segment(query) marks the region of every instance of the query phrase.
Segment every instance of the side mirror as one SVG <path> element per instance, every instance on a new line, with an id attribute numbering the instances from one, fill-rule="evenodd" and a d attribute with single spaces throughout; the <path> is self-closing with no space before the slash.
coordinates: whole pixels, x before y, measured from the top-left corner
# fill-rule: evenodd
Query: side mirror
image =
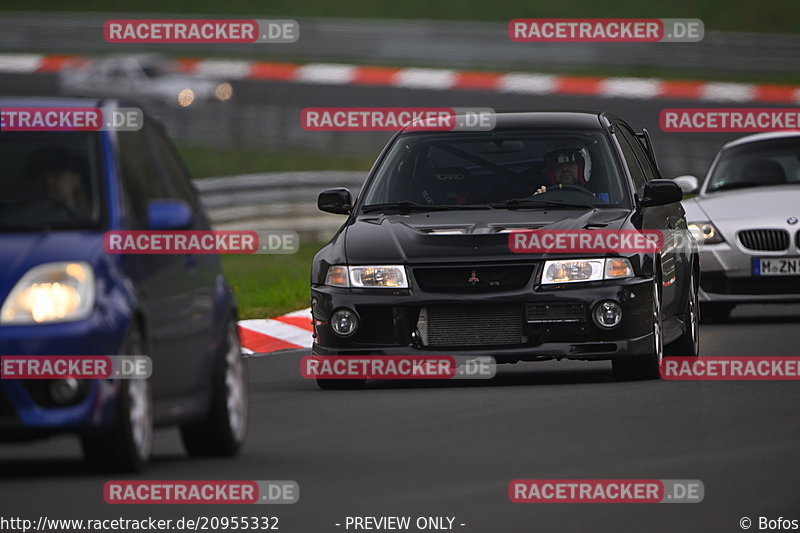
<path id="1" fill-rule="evenodd" d="M 665 205 L 681 201 L 683 196 L 681 189 L 673 180 L 665 179 L 653 179 L 645 185 L 643 196 L 641 203 L 642 207 L 658 206 Z"/>
<path id="2" fill-rule="evenodd" d="M 152 200 L 147 203 L 147 228 L 151 230 L 176 230 L 185 229 L 192 226 L 194 218 L 191 208 L 187 203 L 179 200 L 164 200 Z"/>
<path id="3" fill-rule="evenodd" d="M 681 190 L 685 194 L 691 194 L 697 192 L 699 188 L 699 182 L 698 178 L 692 175 L 684 175 L 673 178 L 673 182 L 677 183 Z"/>
<path id="4" fill-rule="evenodd" d="M 320 193 L 318 199 L 318 209 L 322 211 L 337 214 L 350 214 L 352 207 L 352 202 L 349 190 L 345 188 L 328 189 Z"/>

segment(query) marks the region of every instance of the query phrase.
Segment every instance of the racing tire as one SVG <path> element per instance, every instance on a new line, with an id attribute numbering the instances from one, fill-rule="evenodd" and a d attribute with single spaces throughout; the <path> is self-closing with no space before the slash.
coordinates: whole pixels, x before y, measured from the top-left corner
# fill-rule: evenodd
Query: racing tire
<path id="1" fill-rule="evenodd" d="M 149 460 L 152 448 L 153 430 L 153 405 L 149 379 L 126 379 L 117 381 L 118 388 L 113 425 L 109 431 L 81 435 L 81 445 L 85 459 L 92 470 L 100 472 L 137 472 L 142 470 Z M 147 353 L 145 337 L 138 325 L 133 325 L 129 330 L 123 343 L 121 353 L 125 355 L 142 355 Z"/>
<path id="2" fill-rule="evenodd" d="M 236 320 L 232 315 L 226 325 L 224 341 L 214 363 L 211 379 L 212 395 L 210 407 L 205 417 L 197 422 L 181 425 L 180 432 L 184 447 L 190 456 L 203 457 L 226 457 L 235 456 L 241 448 L 247 435 L 248 417 L 248 382 L 246 365 L 241 353 L 241 347 Z"/>
<path id="3" fill-rule="evenodd" d="M 652 332 L 653 342 L 652 353 L 643 355 L 620 357 L 612 360 L 613 371 L 618 379 L 625 380 L 639 380 L 656 379 L 660 377 L 660 367 L 664 352 L 663 337 L 663 321 L 660 300 L 660 283 L 657 278 L 653 284 L 652 313 Z"/>
<path id="4" fill-rule="evenodd" d="M 701 319 L 696 276 L 693 269 L 690 280 L 691 291 L 684 316 L 683 321 L 686 326 L 686 331 L 677 339 L 665 347 L 665 354 L 669 356 L 698 357 L 700 352 L 699 341 L 699 324 Z"/>

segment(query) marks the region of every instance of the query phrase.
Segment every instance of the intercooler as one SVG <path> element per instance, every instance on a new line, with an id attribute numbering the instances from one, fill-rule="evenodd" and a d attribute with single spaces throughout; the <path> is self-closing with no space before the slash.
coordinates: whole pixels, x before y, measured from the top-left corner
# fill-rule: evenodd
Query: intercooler
<path id="1" fill-rule="evenodd" d="M 522 307 L 518 304 L 510 305 L 483 305 L 479 306 L 461 305 L 431 306 L 421 308 L 417 322 L 417 333 L 423 345 L 434 347 L 468 347 L 518 345 L 526 342 L 523 333 Z"/>

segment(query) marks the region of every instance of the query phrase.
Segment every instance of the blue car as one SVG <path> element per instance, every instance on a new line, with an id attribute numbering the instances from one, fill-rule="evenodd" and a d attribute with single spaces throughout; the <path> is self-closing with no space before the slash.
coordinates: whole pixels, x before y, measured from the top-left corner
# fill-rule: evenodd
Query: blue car
<path id="1" fill-rule="evenodd" d="M 213 254 L 110 255 L 104 248 L 104 232 L 111 230 L 210 230 L 210 226 L 189 173 L 163 128 L 145 114 L 143 127 L 137 131 L 47 132 L 0 131 L 0 336 L 0 355 L 149 355 L 153 373 L 149 379 L 111 380 L 26 380 L 0 379 L 0 441 L 34 439 L 60 433 L 77 434 L 89 464 L 99 470 L 136 471 L 144 466 L 150 457 L 153 427 L 179 425 L 186 450 L 194 456 L 234 456 L 243 444 L 247 428 L 247 379 L 238 335 L 236 301 L 222 274 L 220 258 Z M 49 98 L 0 98 L 0 107 L 92 107 L 110 110 L 123 104 L 108 100 Z"/>

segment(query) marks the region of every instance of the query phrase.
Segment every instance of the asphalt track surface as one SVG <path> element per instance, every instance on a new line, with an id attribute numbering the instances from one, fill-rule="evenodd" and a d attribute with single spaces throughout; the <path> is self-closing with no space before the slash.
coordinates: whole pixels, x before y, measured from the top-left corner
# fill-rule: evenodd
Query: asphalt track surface
<path id="1" fill-rule="evenodd" d="M 0 447 L 0 515 L 36 519 L 41 513 L 50 518 L 128 518 L 198 516 L 279 516 L 281 532 L 342 532 L 346 516 L 454 516 L 457 532 L 567 531 L 738 531 L 740 517 L 800 518 L 797 481 L 800 470 L 798 409 L 800 392 L 797 382 L 711 382 L 665 381 L 615 382 L 609 363 L 553 362 L 505 365 L 491 381 L 435 382 L 373 381 L 363 391 L 322 391 L 299 375 L 301 351 L 256 357 L 249 360 L 252 416 L 249 439 L 240 458 L 223 460 L 191 460 L 182 453 L 175 429 L 157 434 L 154 460 L 145 474 L 116 476 L 110 479 L 292 479 L 300 484 L 300 501 L 292 505 L 243 506 L 107 505 L 102 500 L 102 486 L 110 477 L 91 474 L 83 466 L 76 441 L 66 436 L 39 443 Z M 508 483 L 517 478 L 701 479 L 705 484 L 705 500 L 694 504 L 512 504 L 507 497 Z M 747 306 L 736 309 L 730 323 L 701 327 L 703 355 L 800 355 L 800 305 L 783 306 Z"/>
<path id="2" fill-rule="evenodd" d="M 141 475 L 98 476 L 85 470 L 75 438 L 62 437 L 31 444 L 0 446 L 0 516 L 29 518 L 170 518 L 206 516 L 278 516 L 281 532 L 343 532 L 346 516 L 455 516 L 455 530 L 467 532 L 613 532 L 740 531 L 739 519 L 748 515 L 757 525 L 758 517 L 800 519 L 800 496 L 796 495 L 800 470 L 800 388 L 796 382 L 615 382 L 609 363 L 553 362 L 500 366 L 497 377 L 489 381 L 429 383 L 373 382 L 364 391 L 322 391 L 299 375 L 303 350 L 250 358 L 251 422 L 249 439 L 240 457 L 227 460 L 194 460 L 184 456 L 175 429 L 158 433 L 152 465 Z M 416 105 L 427 95 L 426 105 L 475 105 L 502 108 L 604 108 L 618 113 L 637 125 L 656 129 L 657 109 L 682 102 L 638 101 L 573 97 L 532 97 L 463 91 L 448 93 L 395 89 L 345 88 L 242 82 L 237 97 L 305 105 Z M 298 504 L 273 506 L 107 505 L 102 499 L 102 486 L 108 479 L 218 479 L 297 480 L 301 490 Z M 520 478 L 700 479 L 705 483 L 705 500 L 696 504 L 512 504 L 507 497 L 508 482 Z M 737 309 L 729 323 L 701 326 L 702 354 L 709 356 L 800 356 L 800 305 L 782 306 L 745 306 Z M 49 77 L 0 77 L 1 93 L 46 94 Z"/>

